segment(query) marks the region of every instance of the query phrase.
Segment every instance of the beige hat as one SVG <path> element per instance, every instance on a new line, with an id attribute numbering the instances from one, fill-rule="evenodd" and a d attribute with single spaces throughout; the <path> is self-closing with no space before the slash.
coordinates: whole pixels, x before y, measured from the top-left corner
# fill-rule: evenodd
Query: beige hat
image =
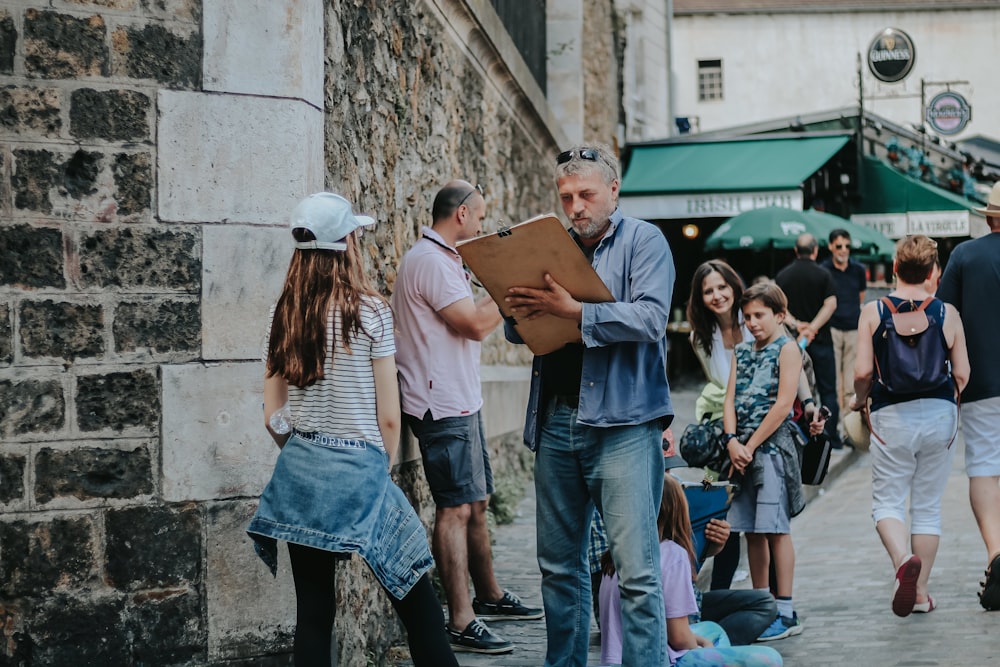
<path id="1" fill-rule="evenodd" d="M 850 411 L 842 420 L 842 424 L 845 435 L 851 445 L 860 451 L 868 451 L 870 444 L 870 440 L 871 434 L 862 412 L 858 411 Z"/>
<path id="2" fill-rule="evenodd" d="M 997 181 L 993 186 L 988 199 L 987 207 L 977 208 L 972 209 L 983 216 L 1000 217 L 1000 181 Z"/>

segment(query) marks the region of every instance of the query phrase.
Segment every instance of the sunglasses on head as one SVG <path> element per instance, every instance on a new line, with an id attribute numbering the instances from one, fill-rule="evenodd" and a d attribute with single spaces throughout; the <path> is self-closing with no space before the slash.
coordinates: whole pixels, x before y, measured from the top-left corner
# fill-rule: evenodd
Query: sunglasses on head
<path id="1" fill-rule="evenodd" d="M 473 189 L 468 192 L 458 203 L 455 208 L 457 208 L 463 205 L 467 201 L 470 196 L 476 192 L 480 192 L 478 193 L 485 198 L 485 194 L 484 189 L 480 184 L 476 184 Z"/>
<path id="2" fill-rule="evenodd" d="M 570 161 L 575 157 L 585 160 L 596 162 L 599 158 L 599 153 L 596 149 L 590 148 L 582 148 L 578 150 L 571 150 L 565 151 L 559 154 L 556 159 L 558 164 L 563 164 Z"/>

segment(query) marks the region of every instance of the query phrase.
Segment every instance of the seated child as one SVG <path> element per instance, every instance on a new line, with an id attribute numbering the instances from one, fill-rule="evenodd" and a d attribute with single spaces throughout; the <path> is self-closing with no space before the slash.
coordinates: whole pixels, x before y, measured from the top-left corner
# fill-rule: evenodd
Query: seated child
<path id="1" fill-rule="evenodd" d="M 703 622 L 690 626 L 688 616 L 698 612 L 692 583 L 695 563 L 687 503 L 681 484 L 667 473 L 657 522 L 660 539 L 660 563 L 667 624 L 669 664 L 681 667 L 767 667 L 783 665 L 781 655 L 769 647 L 757 646 L 732 646 L 728 637 L 720 625 L 713 622 Z M 600 592 L 601 640 L 601 660 L 604 665 L 621 665 L 622 632 L 620 598 L 617 576 L 609 552 L 602 561 L 604 572 Z"/>

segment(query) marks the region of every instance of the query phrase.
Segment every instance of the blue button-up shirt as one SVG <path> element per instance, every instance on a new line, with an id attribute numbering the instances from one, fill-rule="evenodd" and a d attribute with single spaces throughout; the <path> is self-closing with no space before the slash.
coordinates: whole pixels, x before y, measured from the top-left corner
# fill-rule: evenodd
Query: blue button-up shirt
<path id="1" fill-rule="evenodd" d="M 612 215 L 610 227 L 595 249 L 592 265 L 616 301 L 601 303 L 583 303 L 581 329 L 584 347 L 578 418 L 578 423 L 598 427 L 642 424 L 660 418 L 668 425 L 673 415 L 666 372 L 666 331 L 676 271 L 668 243 L 660 230 L 648 222 L 626 217 L 617 209 Z M 533 451 L 537 449 L 541 421 L 538 416 L 548 396 L 545 390 L 545 354 L 534 358 L 524 434 L 525 443 Z M 505 333 L 510 342 L 523 343 L 510 322 L 505 322 Z"/>

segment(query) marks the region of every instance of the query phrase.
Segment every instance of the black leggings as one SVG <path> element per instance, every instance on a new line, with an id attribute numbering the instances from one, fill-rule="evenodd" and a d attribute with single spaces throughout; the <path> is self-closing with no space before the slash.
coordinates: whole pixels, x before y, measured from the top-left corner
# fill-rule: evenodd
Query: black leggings
<path id="1" fill-rule="evenodd" d="M 297 618 L 294 642 L 294 659 L 296 667 L 331 667 L 331 638 L 336 611 L 335 582 L 335 553 L 290 543 L 288 547 L 296 594 Z M 406 629 L 411 656 L 416 667 L 459 667 L 445 632 L 445 622 L 441 604 L 434 591 L 428 575 L 424 574 L 401 601 L 387 593 L 396 612 Z"/>

